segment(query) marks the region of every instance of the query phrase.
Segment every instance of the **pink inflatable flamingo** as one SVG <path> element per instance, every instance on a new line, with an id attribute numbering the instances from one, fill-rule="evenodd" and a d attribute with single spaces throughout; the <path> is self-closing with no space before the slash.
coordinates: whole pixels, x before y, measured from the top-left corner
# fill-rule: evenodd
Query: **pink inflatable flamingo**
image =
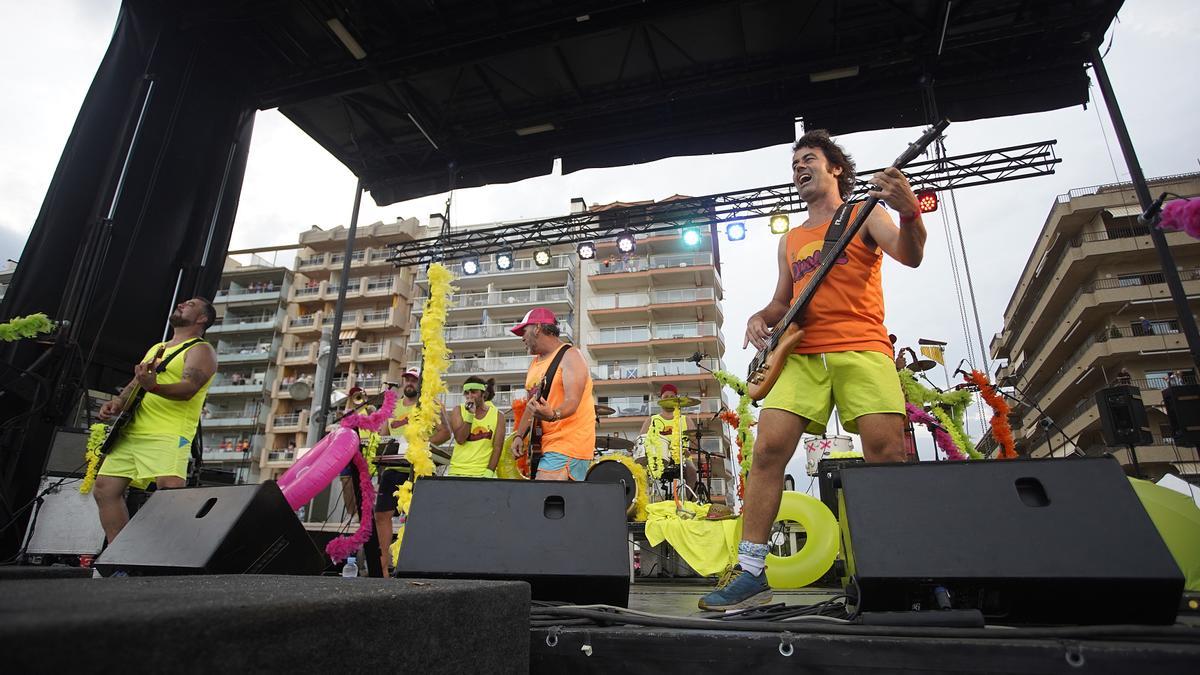
<path id="1" fill-rule="evenodd" d="M 360 513 L 369 514 L 375 499 L 375 491 L 371 483 L 367 463 L 359 452 L 360 440 L 356 428 L 378 431 L 391 416 L 395 406 L 396 394 L 390 390 L 386 393 L 380 410 L 370 415 L 349 415 L 342 420 L 339 427 L 325 437 L 278 479 L 277 483 L 293 511 L 307 503 L 330 484 L 347 464 L 353 463 L 359 473 L 362 498 Z M 335 538 L 326 545 L 326 553 L 336 562 L 342 561 L 369 538 L 373 525 L 373 518 L 362 517 L 357 531 L 352 535 Z"/>

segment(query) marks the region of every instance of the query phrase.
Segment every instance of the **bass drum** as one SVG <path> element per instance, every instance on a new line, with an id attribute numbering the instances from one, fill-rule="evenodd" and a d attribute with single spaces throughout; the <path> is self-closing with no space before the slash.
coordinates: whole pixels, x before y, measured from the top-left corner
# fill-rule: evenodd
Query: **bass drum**
<path id="1" fill-rule="evenodd" d="M 604 457 L 594 462 L 586 475 L 585 482 L 600 483 L 617 483 L 623 486 L 624 492 L 624 502 L 628 519 L 635 520 L 637 515 L 637 503 L 639 486 L 632 470 L 616 457 Z"/>

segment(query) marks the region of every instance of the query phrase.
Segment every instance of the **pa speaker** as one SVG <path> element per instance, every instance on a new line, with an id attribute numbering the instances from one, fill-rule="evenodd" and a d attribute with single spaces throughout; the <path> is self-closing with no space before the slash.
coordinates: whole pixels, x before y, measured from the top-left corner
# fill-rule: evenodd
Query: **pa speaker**
<path id="1" fill-rule="evenodd" d="M 459 478 L 425 478 L 415 482 L 410 515 L 406 524 L 395 573 L 399 577 L 524 580 L 531 584 L 533 599 L 628 606 L 629 565 L 624 493 L 621 485 L 614 483 L 504 480 Z"/>
<path id="2" fill-rule="evenodd" d="M 224 574 L 318 574 L 326 567 L 325 559 L 290 508 L 274 480 L 257 485 L 157 490 L 95 562 L 94 566 L 107 577 L 118 571 L 130 575 Z"/>
<path id="3" fill-rule="evenodd" d="M 1141 397 L 1140 388 L 1130 385 L 1119 385 L 1102 389 L 1095 395 L 1106 444 L 1110 446 L 1128 446 L 1145 445 L 1152 442 L 1147 415 Z"/>
<path id="4" fill-rule="evenodd" d="M 1168 387 L 1163 390 L 1163 400 L 1166 407 L 1174 441 L 1177 445 L 1194 446 L 1200 446 L 1200 384 L 1187 384 Z"/>
<path id="5" fill-rule="evenodd" d="M 1171 624 L 1175 619 L 1185 583 L 1182 574 L 1116 460 L 1097 458 L 847 466 L 841 470 L 842 534 L 851 590 L 857 588 L 860 611 L 902 611 L 943 607 L 947 590 L 952 609 L 979 609 L 991 622 L 1021 624 Z"/>

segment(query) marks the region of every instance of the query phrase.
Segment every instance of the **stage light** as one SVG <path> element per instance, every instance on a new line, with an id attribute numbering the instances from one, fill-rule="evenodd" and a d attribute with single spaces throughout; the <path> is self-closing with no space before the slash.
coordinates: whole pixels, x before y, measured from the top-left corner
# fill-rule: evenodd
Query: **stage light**
<path id="1" fill-rule="evenodd" d="M 514 261 L 513 252 L 509 249 L 496 253 L 495 260 L 496 267 L 500 270 L 508 270 L 512 268 Z"/>
<path id="2" fill-rule="evenodd" d="M 739 241 L 744 239 L 746 235 L 746 229 L 744 223 L 735 221 L 726 225 L 726 232 L 727 238 L 731 241 Z"/>
<path id="3" fill-rule="evenodd" d="M 618 236 L 616 243 L 619 252 L 623 254 L 632 254 L 636 249 L 636 242 L 634 237 L 630 232 L 625 232 Z"/>
<path id="4" fill-rule="evenodd" d="M 596 255 L 596 248 L 593 242 L 587 241 L 589 242 L 581 242 L 577 248 L 578 257 L 582 260 L 587 260 L 594 259 Z"/>
<path id="5" fill-rule="evenodd" d="M 479 271 L 480 264 L 478 256 L 470 256 L 472 257 L 465 258 L 462 264 L 462 270 L 465 275 L 476 275 Z"/>
<path id="6" fill-rule="evenodd" d="M 775 213 L 770 216 L 769 225 L 770 232 L 773 234 L 784 234 L 788 232 L 790 228 L 790 221 L 787 214 L 779 213 Z"/>
<path id="7" fill-rule="evenodd" d="M 916 195 L 918 202 L 920 213 L 929 213 L 937 210 L 939 202 L 937 192 L 931 189 L 917 191 Z"/>
<path id="8" fill-rule="evenodd" d="M 537 266 L 542 267 L 550 265 L 553 258 L 551 250 L 548 247 L 535 250 L 533 255 L 534 261 Z"/>
<path id="9" fill-rule="evenodd" d="M 690 248 L 694 248 L 700 245 L 701 241 L 701 236 L 699 228 L 694 227 L 690 227 L 683 230 L 682 239 L 684 245 Z"/>

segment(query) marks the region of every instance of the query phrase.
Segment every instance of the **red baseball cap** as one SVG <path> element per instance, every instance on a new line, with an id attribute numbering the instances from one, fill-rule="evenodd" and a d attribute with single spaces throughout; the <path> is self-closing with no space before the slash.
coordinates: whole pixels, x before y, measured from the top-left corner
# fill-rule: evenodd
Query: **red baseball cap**
<path id="1" fill-rule="evenodd" d="M 520 323 L 512 328 L 511 332 L 518 336 L 522 336 L 525 329 L 529 324 L 557 324 L 557 320 L 553 312 L 548 309 L 539 307 L 530 310 L 524 317 Z"/>
<path id="2" fill-rule="evenodd" d="M 676 386 L 672 384 L 665 384 L 660 388 L 659 398 L 665 397 L 669 395 L 678 395 L 678 390 Z"/>

